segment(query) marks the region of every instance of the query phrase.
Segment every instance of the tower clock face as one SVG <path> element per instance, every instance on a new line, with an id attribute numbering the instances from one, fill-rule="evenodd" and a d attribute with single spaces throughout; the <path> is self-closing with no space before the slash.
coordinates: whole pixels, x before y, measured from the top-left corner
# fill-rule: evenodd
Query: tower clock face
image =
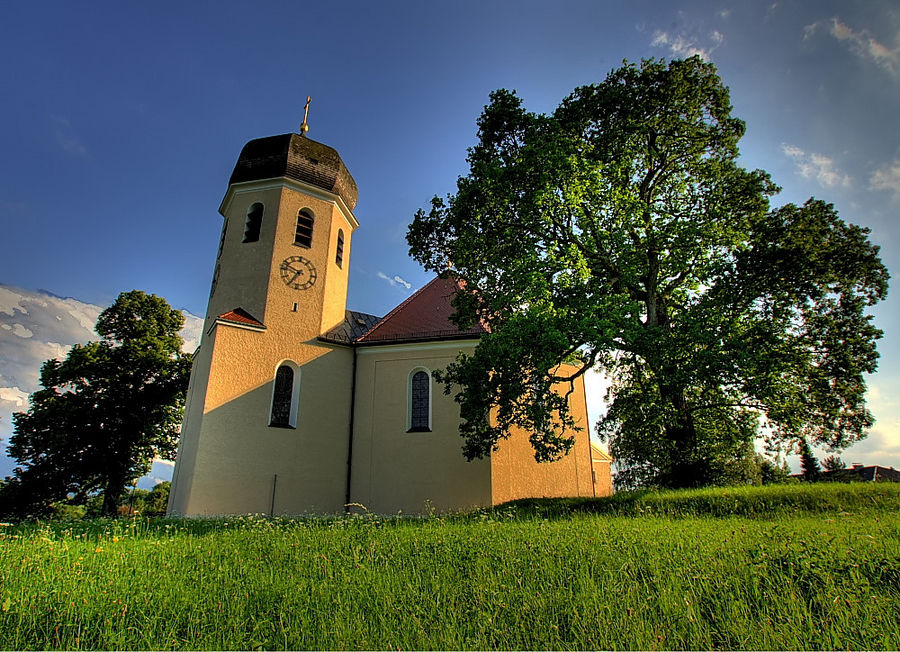
<path id="1" fill-rule="evenodd" d="M 313 286 L 317 278 L 317 271 L 311 262 L 302 256 L 292 256 L 283 260 L 280 266 L 280 272 L 283 282 L 289 287 L 294 289 L 305 290 Z"/>

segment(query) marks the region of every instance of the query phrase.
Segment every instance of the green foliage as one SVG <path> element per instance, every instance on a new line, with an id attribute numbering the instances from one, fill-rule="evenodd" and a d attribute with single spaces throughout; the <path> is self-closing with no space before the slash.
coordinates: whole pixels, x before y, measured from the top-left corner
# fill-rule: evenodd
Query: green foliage
<path id="1" fill-rule="evenodd" d="M 805 439 L 800 442 L 800 449 L 802 476 L 805 481 L 812 482 L 817 481 L 821 479 L 821 469 L 817 459 L 813 453 L 807 441 Z"/>
<path id="2" fill-rule="evenodd" d="M 120 294 L 115 303 L 100 314 L 96 329 L 102 340 L 72 347 L 65 360 L 49 360 L 41 367 L 41 389 L 31 395 L 28 412 L 14 414 L 14 432 L 7 451 L 19 464 L 14 477 L 7 480 L 0 495 L 0 515 L 44 514 L 54 502 L 85 504 L 91 494 L 103 493 L 102 513 L 114 514 L 125 486 L 148 471 L 153 457 L 171 458 L 175 452 L 190 367 L 190 357 L 180 352 L 182 341 L 178 333 L 184 318 L 159 297 L 135 291 Z"/>
<path id="3" fill-rule="evenodd" d="M 638 516 L 583 514 L 544 517 L 504 508 L 467 516 L 420 519 L 349 518 L 296 520 L 242 518 L 190 521 L 102 520 L 0 528 L 0 640 L 10 649 L 863 649 L 896 649 L 900 644 L 896 623 L 900 602 L 900 498 L 895 491 L 867 486 L 852 498 L 841 485 L 801 486 L 805 508 L 757 517 L 642 514 Z M 720 490 L 722 505 L 751 502 L 754 491 L 775 503 L 770 489 Z M 698 504 L 701 492 L 679 492 Z M 848 497 L 828 501 L 828 489 Z M 717 492 L 707 492 L 710 506 Z"/>
<path id="4" fill-rule="evenodd" d="M 841 471 L 847 469 L 846 464 L 838 455 L 829 455 L 823 459 L 822 464 L 825 471 L 832 472 Z"/>
<path id="5" fill-rule="evenodd" d="M 760 477 L 762 484 L 779 484 L 786 483 L 791 481 L 791 472 L 786 460 L 780 466 L 771 460 L 763 456 L 759 456 L 758 459 L 760 466 Z"/>
<path id="6" fill-rule="evenodd" d="M 455 274 L 466 283 L 455 304 L 460 327 L 480 320 L 490 328 L 472 355 L 463 355 L 436 376 L 460 404 L 465 455 L 470 459 L 490 454 L 516 425 L 529 431 L 537 460 L 554 460 L 571 450 L 573 425 L 565 398 L 550 388 L 566 387 L 593 365 L 610 375 L 609 411 L 598 425 L 627 486 L 697 486 L 723 482 L 723 471 L 748 459 L 750 443 L 764 431 L 773 450 L 790 448 L 802 439 L 840 449 L 864 437 L 873 420 L 864 403 L 865 375 L 877 367 L 876 341 L 881 335 L 864 311 L 886 295 L 888 275 L 864 229 L 841 221 L 831 205 L 815 200 L 771 210 L 768 199 L 779 190 L 764 171 L 742 169 L 736 161 L 744 123 L 731 115 L 729 94 L 712 65 L 696 57 L 683 61 L 647 61 L 613 70 L 602 83 L 575 89 L 550 116 L 527 112 L 514 92 L 495 91 L 478 122 L 478 143 L 468 152 L 469 174 L 459 179 L 455 196 L 433 199 L 430 211 L 418 211 L 407 235 L 411 255 L 428 269 Z"/>
<path id="7" fill-rule="evenodd" d="M 66 501 L 60 501 L 51 504 L 49 514 L 52 519 L 75 520 L 83 518 L 87 515 L 87 510 L 85 506 L 71 503 Z"/>
<path id="8" fill-rule="evenodd" d="M 147 516 L 163 516 L 166 514 L 171 485 L 170 481 L 166 481 L 156 484 L 146 497 L 141 513 Z"/>

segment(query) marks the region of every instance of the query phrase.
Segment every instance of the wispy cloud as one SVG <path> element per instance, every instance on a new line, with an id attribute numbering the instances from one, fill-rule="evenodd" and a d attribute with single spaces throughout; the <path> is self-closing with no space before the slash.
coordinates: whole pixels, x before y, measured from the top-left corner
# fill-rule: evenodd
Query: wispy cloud
<path id="1" fill-rule="evenodd" d="M 51 119 L 54 124 L 54 132 L 57 142 L 64 151 L 77 156 L 88 157 L 88 150 L 80 141 L 77 137 L 68 119 L 64 117 L 52 114 Z"/>
<path id="2" fill-rule="evenodd" d="M 794 161 L 801 176 L 808 179 L 814 179 L 822 186 L 828 188 L 838 186 L 847 187 L 851 186 L 851 177 L 841 172 L 837 167 L 833 159 L 822 154 L 816 153 L 808 153 L 796 146 L 783 143 L 782 148 L 783 153 Z"/>
<path id="3" fill-rule="evenodd" d="M 709 60 L 712 52 L 724 42 L 724 36 L 721 32 L 714 30 L 705 37 L 683 33 L 673 33 L 657 30 L 654 34 L 650 46 L 668 49 L 672 57 L 683 58 L 698 55 L 705 60 Z"/>
<path id="4" fill-rule="evenodd" d="M 29 394 L 16 387 L 0 387 L 0 401 L 4 401 L 12 403 L 17 408 L 25 408 L 28 404 Z"/>
<path id="5" fill-rule="evenodd" d="M 15 335 L 24 339 L 29 338 L 33 336 L 33 332 L 29 329 L 18 323 L 11 325 L 5 323 L 0 325 L 4 329 L 10 331 Z"/>
<path id="6" fill-rule="evenodd" d="M 378 277 L 388 282 L 392 285 L 397 287 L 401 286 L 407 289 L 411 289 L 411 284 L 398 275 L 389 276 L 384 273 L 380 271 L 376 273 Z"/>
<path id="7" fill-rule="evenodd" d="M 900 157 L 876 170 L 870 178 L 870 189 L 882 191 L 892 192 L 894 201 L 900 201 Z"/>
<path id="8" fill-rule="evenodd" d="M 900 47 L 890 48 L 879 42 L 869 30 L 865 29 L 855 30 L 843 23 L 839 18 L 835 17 L 828 21 L 818 21 L 804 27 L 804 40 L 809 39 L 820 30 L 826 29 L 830 35 L 846 45 L 852 53 L 863 59 L 874 63 L 895 77 L 900 76 Z"/>

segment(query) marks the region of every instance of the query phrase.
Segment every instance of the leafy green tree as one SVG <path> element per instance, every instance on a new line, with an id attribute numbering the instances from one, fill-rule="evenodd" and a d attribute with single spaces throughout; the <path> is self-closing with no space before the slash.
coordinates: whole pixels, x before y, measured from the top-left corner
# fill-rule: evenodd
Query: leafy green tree
<path id="1" fill-rule="evenodd" d="M 623 65 L 598 84 L 575 89 L 550 116 L 527 112 L 514 92 L 495 91 L 478 122 L 478 141 L 468 154 L 469 172 L 446 200 L 434 197 L 429 211 L 418 211 L 407 235 L 411 255 L 430 270 L 457 275 L 466 285 L 455 301 L 457 323 L 463 327 L 480 320 L 490 328 L 472 355 L 463 354 L 436 376 L 460 405 L 465 456 L 470 459 L 490 454 L 516 425 L 530 431 L 537 460 L 554 460 L 571 450 L 573 422 L 564 395 L 550 391 L 555 383 L 567 384 L 596 366 L 613 379 L 607 398 L 610 408 L 598 427 L 628 485 L 697 486 L 715 481 L 717 468 L 747 456 L 747 443 L 765 431 L 771 446 L 787 448 L 804 438 L 839 449 L 863 437 L 873 420 L 864 403 L 864 374 L 875 370 L 880 334 L 864 311 L 885 296 L 889 276 L 864 228 L 842 222 L 831 205 L 815 200 L 771 210 L 768 199 L 779 190 L 765 171 L 745 171 L 736 161 L 745 123 L 731 115 L 729 96 L 713 65 L 696 58 Z"/>
<path id="2" fill-rule="evenodd" d="M 163 516 L 166 514 L 171 486 L 170 481 L 163 481 L 154 486 L 147 496 L 144 506 L 144 514 L 150 516 Z"/>
<path id="3" fill-rule="evenodd" d="M 114 515 L 125 487 L 149 470 L 153 457 L 171 458 L 175 453 L 190 368 L 190 357 L 180 351 L 182 340 L 178 333 L 185 319 L 161 298 L 138 291 L 122 293 L 98 318 L 96 329 L 102 340 L 72 347 L 64 361 L 49 360 L 41 367 L 41 389 L 31 395 L 28 412 L 14 414 L 14 430 L 7 451 L 20 464 L 0 494 L 0 513 L 15 515 L 44 513 L 53 502 L 68 499 L 75 503 L 85 503 L 90 493 L 103 493 L 102 514 Z"/>
<path id="4" fill-rule="evenodd" d="M 807 481 L 817 481 L 821 479 L 821 469 L 817 459 L 813 453 L 809 443 L 805 440 L 801 440 L 800 444 L 801 468 L 803 479 Z"/>
<path id="5" fill-rule="evenodd" d="M 846 463 L 837 455 L 829 455 L 823 459 L 822 466 L 826 472 L 836 472 L 844 470 L 847 468 Z"/>
<path id="6" fill-rule="evenodd" d="M 758 454 L 758 459 L 760 467 L 760 477 L 762 485 L 773 484 L 779 484 L 789 482 L 791 477 L 791 471 L 786 461 L 779 465 L 767 457 Z"/>

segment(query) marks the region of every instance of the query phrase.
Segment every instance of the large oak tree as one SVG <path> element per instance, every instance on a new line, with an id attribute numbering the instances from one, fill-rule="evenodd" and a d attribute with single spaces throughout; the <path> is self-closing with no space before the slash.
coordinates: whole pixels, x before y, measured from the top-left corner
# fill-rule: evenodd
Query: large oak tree
<path id="1" fill-rule="evenodd" d="M 138 291 L 121 293 L 113 305 L 102 312 L 95 327 L 102 340 L 74 346 L 64 360 L 48 360 L 41 368 L 40 382 L 43 387 L 31 395 L 28 412 L 14 414 L 14 431 L 7 451 L 20 465 L 0 490 L 0 513 L 10 515 L 41 514 L 53 502 L 72 496 L 83 501 L 89 493 L 103 492 L 103 514 L 114 515 L 125 486 L 148 471 L 154 456 L 172 460 L 177 442 L 190 370 L 190 356 L 181 352 L 182 340 L 179 333 L 185 318 L 161 298 Z"/>
<path id="2" fill-rule="evenodd" d="M 537 460 L 554 460 L 571 449 L 573 421 L 564 397 L 550 388 L 598 366 L 610 376 L 609 409 L 597 429 L 608 440 L 625 485 L 697 486 L 715 481 L 721 467 L 752 454 L 753 439 L 764 435 L 774 446 L 797 446 L 802 440 L 840 449 L 865 436 L 873 418 L 864 405 L 865 375 L 876 369 L 878 331 L 865 310 L 886 295 L 888 274 L 864 228 L 843 222 L 830 204 L 816 200 L 772 209 L 769 199 L 779 191 L 765 171 L 743 169 L 736 160 L 745 123 L 733 116 L 728 93 L 713 65 L 696 58 L 668 62 L 652 60 L 622 66 L 598 84 L 577 88 L 550 116 L 527 112 L 514 92 L 495 91 L 478 122 L 478 142 L 469 152 L 470 170 L 448 199 L 433 198 L 430 210 L 418 212 L 407 234 L 411 255 L 428 269 L 456 274 L 466 285 L 456 300 L 456 319 L 462 326 L 481 319 L 489 328 L 472 355 L 462 355 L 439 375 L 460 404 L 465 455 L 470 459 L 490 454 L 515 424 L 530 430 Z"/>

